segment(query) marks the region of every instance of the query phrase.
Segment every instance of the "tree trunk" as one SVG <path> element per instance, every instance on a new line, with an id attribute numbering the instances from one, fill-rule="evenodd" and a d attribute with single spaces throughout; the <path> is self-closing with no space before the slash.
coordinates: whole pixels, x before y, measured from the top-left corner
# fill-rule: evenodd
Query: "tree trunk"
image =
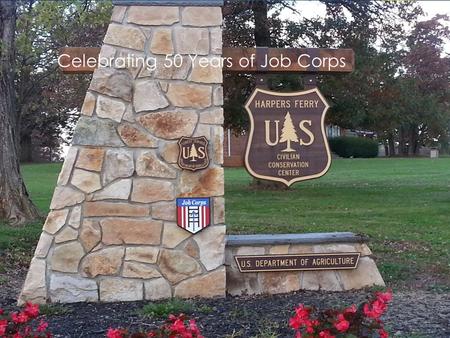
<path id="1" fill-rule="evenodd" d="M 28 135 L 24 135 L 21 137 L 20 148 L 20 162 L 22 163 L 24 162 L 29 163 L 33 162 L 33 148 L 31 134 L 26 134 Z"/>
<path id="2" fill-rule="evenodd" d="M 39 218 L 38 211 L 29 198 L 25 185 L 21 176 L 18 157 L 19 150 L 18 139 L 16 132 L 16 126 L 18 122 L 15 104 L 14 79 L 15 48 L 14 41 L 16 18 L 16 0 L 8 0 L 6 1 L 0 1 L 0 76 L 0 221 L 6 221 L 15 226 L 22 225 Z"/>
<path id="3" fill-rule="evenodd" d="M 271 47 L 269 24 L 268 19 L 268 8 L 266 0 L 256 0 L 253 4 L 252 9 L 254 16 L 254 34 L 255 42 L 256 46 L 261 47 Z M 287 186 L 280 182 L 264 180 L 254 178 L 251 184 L 252 188 L 260 190 L 286 190 L 289 188 Z M 262 81 L 266 87 L 268 81 Z M 267 76 L 265 75 L 256 75 L 259 76 Z M 260 80 L 256 82 L 261 83 Z"/>
<path id="4" fill-rule="evenodd" d="M 394 157 L 396 155 L 395 152 L 395 145 L 394 138 L 392 134 L 391 133 L 388 137 L 388 143 L 389 153 L 389 157 Z"/>

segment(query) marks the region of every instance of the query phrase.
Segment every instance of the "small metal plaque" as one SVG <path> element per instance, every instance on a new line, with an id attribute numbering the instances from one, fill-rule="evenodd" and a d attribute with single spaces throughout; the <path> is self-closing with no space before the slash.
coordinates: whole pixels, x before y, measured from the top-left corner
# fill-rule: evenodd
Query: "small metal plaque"
<path id="1" fill-rule="evenodd" d="M 263 272 L 276 271 L 280 272 L 287 271 L 318 270 L 331 270 L 354 269 L 356 268 L 359 260 L 360 254 L 358 251 L 353 253 L 344 253 L 304 254 L 269 255 L 249 255 L 235 256 L 235 260 L 240 271 L 241 272 Z"/>
<path id="2" fill-rule="evenodd" d="M 176 198 L 177 212 L 177 225 L 182 228 L 191 233 L 194 234 L 200 231 L 209 226 L 211 222 L 210 198 Z"/>
<path id="3" fill-rule="evenodd" d="M 197 137 L 184 137 L 184 136 L 179 139 L 178 143 L 179 147 L 178 166 L 182 169 L 188 170 L 195 171 L 207 168 L 209 166 L 210 160 L 208 154 L 208 141 L 205 136 Z"/>

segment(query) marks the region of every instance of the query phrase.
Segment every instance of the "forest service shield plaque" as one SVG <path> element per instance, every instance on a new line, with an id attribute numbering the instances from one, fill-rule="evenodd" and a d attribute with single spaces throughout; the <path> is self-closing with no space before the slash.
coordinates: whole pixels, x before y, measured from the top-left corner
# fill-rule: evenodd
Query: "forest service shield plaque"
<path id="1" fill-rule="evenodd" d="M 208 141 L 205 136 L 197 137 L 186 137 L 182 136 L 178 141 L 179 149 L 178 166 L 182 169 L 194 171 L 204 169 L 208 167 L 210 162 L 208 154 Z"/>
<path id="2" fill-rule="evenodd" d="M 324 125 L 326 111 L 329 107 L 324 98 L 317 88 L 300 92 L 288 93 L 275 92 L 256 88 L 246 104 L 246 109 L 249 115 L 250 123 L 250 131 L 245 156 L 245 165 L 250 174 L 256 178 L 281 182 L 289 186 L 296 182 L 320 177 L 328 171 L 331 163 L 331 158 Z"/>

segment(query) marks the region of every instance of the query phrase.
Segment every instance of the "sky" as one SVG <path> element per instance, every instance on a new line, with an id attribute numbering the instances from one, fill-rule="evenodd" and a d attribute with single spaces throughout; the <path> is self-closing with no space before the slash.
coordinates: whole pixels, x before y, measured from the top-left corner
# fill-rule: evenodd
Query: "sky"
<path id="1" fill-rule="evenodd" d="M 426 14 L 420 18 L 424 20 L 431 18 L 437 14 L 446 14 L 450 16 L 450 1 L 418 1 Z M 325 15 L 325 5 L 319 1 L 297 1 L 296 7 L 301 9 L 300 13 L 306 17 L 309 18 Z M 443 51 L 450 54 L 450 41 L 448 41 Z M 292 14 L 291 10 L 286 10 L 283 14 L 287 16 L 297 14 Z"/>

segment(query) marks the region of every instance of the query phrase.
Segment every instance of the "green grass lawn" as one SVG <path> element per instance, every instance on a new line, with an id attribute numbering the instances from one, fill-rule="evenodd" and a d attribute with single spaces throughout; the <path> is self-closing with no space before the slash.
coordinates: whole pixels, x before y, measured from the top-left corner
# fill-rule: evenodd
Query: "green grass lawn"
<path id="1" fill-rule="evenodd" d="M 292 233 L 338 231 L 351 231 L 368 235 L 372 242 L 370 246 L 378 259 L 378 264 L 386 281 L 392 285 L 423 286 L 440 290 L 449 288 L 450 256 L 450 159 L 444 158 L 439 160 L 421 159 L 341 159 L 335 160 L 328 174 L 320 179 L 295 184 L 289 191 L 255 191 L 248 187 L 252 179 L 244 169 L 226 169 L 226 220 L 229 233 Z M 43 212 L 47 212 L 60 167 L 58 163 L 57 164 L 23 165 L 22 171 L 33 201 Z M 43 226 L 39 223 L 23 229 L 13 229 L 0 224 L 0 249 L 19 252 L 27 250 L 28 254 L 24 253 L 24 259 L 30 255 Z"/>

